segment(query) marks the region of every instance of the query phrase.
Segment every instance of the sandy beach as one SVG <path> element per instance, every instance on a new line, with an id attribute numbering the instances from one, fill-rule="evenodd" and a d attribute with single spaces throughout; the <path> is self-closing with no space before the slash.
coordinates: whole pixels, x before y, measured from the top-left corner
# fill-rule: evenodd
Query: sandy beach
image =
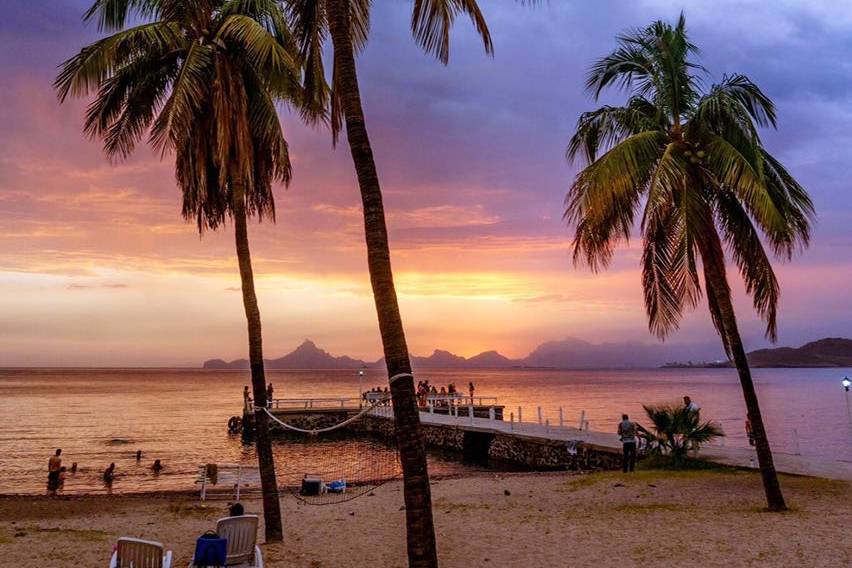
<path id="1" fill-rule="evenodd" d="M 704 566 L 845 566 L 852 561 L 847 531 L 852 505 L 851 483 L 785 475 L 782 480 L 792 511 L 775 515 L 761 511 L 763 497 L 758 473 L 733 471 L 641 471 L 627 477 L 619 473 L 569 474 L 562 473 L 481 475 L 435 480 L 433 486 L 435 519 L 441 563 L 446 567 L 501 566 L 679 566 L 700 564 Z M 185 566 L 190 559 L 196 538 L 223 516 L 226 503 L 213 500 L 203 507 L 193 494 L 164 494 L 143 496 L 37 497 L 0 497 L 0 556 L 3 566 L 34 568 L 69 566 L 106 566 L 116 537 L 126 535 L 162 541 L 175 552 L 175 566 Z M 286 535 L 284 544 L 262 545 L 267 566 L 280 567 L 405 566 L 404 515 L 399 481 L 377 488 L 373 494 L 339 505 L 307 506 L 288 496 L 282 499 Z M 259 512 L 259 500 L 245 501 L 248 512 Z"/>

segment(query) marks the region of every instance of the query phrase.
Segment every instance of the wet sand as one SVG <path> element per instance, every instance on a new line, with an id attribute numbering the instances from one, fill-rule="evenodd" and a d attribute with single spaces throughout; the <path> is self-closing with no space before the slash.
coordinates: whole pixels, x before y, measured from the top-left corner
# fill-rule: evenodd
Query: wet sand
<path id="1" fill-rule="evenodd" d="M 637 566 L 849 566 L 852 560 L 848 536 L 852 507 L 852 483 L 786 475 L 781 480 L 792 511 L 781 514 L 764 513 L 759 474 L 739 471 L 642 471 L 627 477 L 615 472 L 578 475 L 561 473 L 480 475 L 434 481 L 433 490 L 434 514 L 442 567 Z M 226 502 L 213 500 L 203 507 L 193 494 L 164 494 L 143 496 L 33 497 L 0 497 L 0 565 L 27 568 L 63 566 L 106 566 L 117 536 L 134 536 L 163 542 L 175 552 L 175 567 L 189 564 L 195 539 L 225 514 Z M 376 489 L 374 494 L 341 505 L 307 506 L 286 495 L 282 500 L 286 536 L 284 544 L 262 545 L 267 566 L 325 568 L 350 566 L 393 567 L 406 565 L 401 483 L 395 482 Z M 260 501 L 256 499 L 245 501 L 248 512 L 260 512 Z"/>

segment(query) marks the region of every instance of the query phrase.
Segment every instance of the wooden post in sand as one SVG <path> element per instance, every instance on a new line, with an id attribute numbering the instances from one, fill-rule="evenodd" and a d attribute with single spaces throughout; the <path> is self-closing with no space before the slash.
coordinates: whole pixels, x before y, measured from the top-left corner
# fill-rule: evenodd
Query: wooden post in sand
<path id="1" fill-rule="evenodd" d="M 578 429 L 582 431 L 584 426 L 585 421 L 585 410 L 581 410 Z"/>
<path id="2" fill-rule="evenodd" d="M 559 410 L 559 424 L 560 428 L 564 426 L 564 422 L 563 409 L 562 407 L 559 407 L 558 412 Z"/>
<path id="3" fill-rule="evenodd" d="M 522 422 L 522 407 L 519 406 L 518 409 L 518 424 L 520 428 L 520 426 Z"/>
<path id="4" fill-rule="evenodd" d="M 538 406 L 537 409 L 538 420 L 538 424 L 541 425 L 542 423 L 542 410 L 541 406 Z"/>
<path id="5" fill-rule="evenodd" d="M 514 431 L 514 412 L 510 412 L 510 431 Z"/>

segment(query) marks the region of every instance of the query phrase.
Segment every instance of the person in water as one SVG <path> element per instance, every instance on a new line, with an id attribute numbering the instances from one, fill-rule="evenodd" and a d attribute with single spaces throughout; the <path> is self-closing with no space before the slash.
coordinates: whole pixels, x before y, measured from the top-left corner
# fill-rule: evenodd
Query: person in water
<path id="1" fill-rule="evenodd" d="M 272 399 L 273 401 L 274 389 L 272 383 L 267 384 L 267 404 L 271 403 Z"/>
<path id="2" fill-rule="evenodd" d="M 58 484 L 57 491 L 61 492 L 64 488 L 64 484 L 67 477 L 67 468 L 63 466 L 60 469 L 58 479 Z"/>
<path id="3" fill-rule="evenodd" d="M 60 471 L 62 467 L 61 464 L 61 457 L 62 449 L 56 449 L 55 454 L 49 458 L 48 469 L 48 482 L 47 484 L 48 494 L 55 495 L 59 487 Z"/>
<path id="4" fill-rule="evenodd" d="M 164 467 L 161 463 L 161 459 L 156 459 L 153 463 L 151 467 L 151 469 L 155 474 L 161 472 Z"/>
<path id="5" fill-rule="evenodd" d="M 72 475 L 76 474 L 78 467 L 78 466 L 77 462 L 72 462 L 72 464 L 70 470 L 70 471 Z"/>
<path id="6" fill-rule="evenodd" d="M 142 450 L 140 449 L 136 451 L 136 461 L 137 463 L 141 461 L 142 454 Z"/>
<path id="7" fill-rule="evenodd" d="M 245 513 L 244 508 L 242 504 L 238 502 L 231 504 L 228 508 L 228 514 L 230 517 L 243 516 Z"/>
<path id="8" fill-rule="evenodd" d="M 107 469 L 103 473 L 103 480 L 106 484 L 111 485 L 115 477 L 115 464 L 111 463 Z"/>

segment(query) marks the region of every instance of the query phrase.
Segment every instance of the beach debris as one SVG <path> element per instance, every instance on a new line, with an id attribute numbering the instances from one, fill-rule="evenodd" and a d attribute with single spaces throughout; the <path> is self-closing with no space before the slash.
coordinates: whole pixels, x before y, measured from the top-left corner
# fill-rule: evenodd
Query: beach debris
<path id="1" fill-rule="evenodd" d="M 657 485 L 652 483 L 648 483 L 648 487 L 656 488 L 657 486 Z"/>
<path id="2" fill-rule="evenodd" d="M 355 516 L 355 512 L 354 511 L 350 511 L 349 514 L 349 516 Z"/>
<path id="3" fill-rule="evenodd" d="M 624 487 L 624 484 L 619 482 L 618 482 L 612 485 L 614 486 L 611 487 Z"/>
<path id="4" fill-rule="evenodd" d="M 504 494 L 505 496 L 509 496 L 511 495 L 511 491 L 508 489 L 504 489 Z"/>

